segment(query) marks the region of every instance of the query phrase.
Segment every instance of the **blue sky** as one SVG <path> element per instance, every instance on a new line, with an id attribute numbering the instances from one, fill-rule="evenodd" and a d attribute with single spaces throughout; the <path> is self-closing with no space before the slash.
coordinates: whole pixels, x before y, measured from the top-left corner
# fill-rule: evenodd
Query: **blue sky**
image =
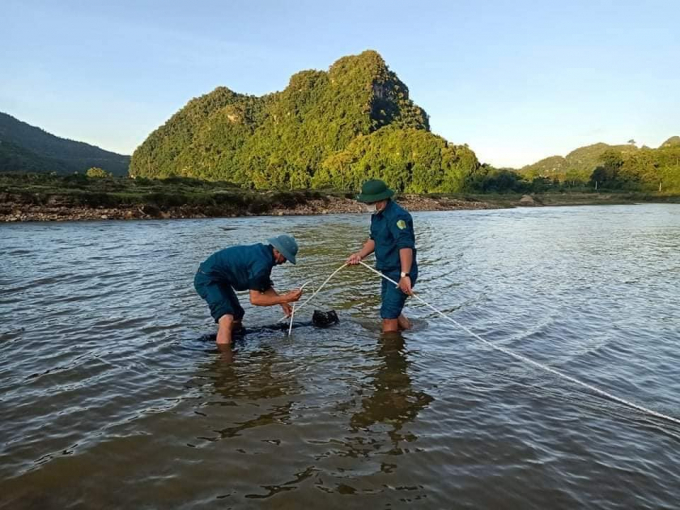
<path id="1" fill-rule="evenodd" d="M 676 1 L 408 1 L 184 1 L 70 1 L 2 0 L 0 40 L 0 110 L 55 134 L 129 154 L 154 130 L 189 100 L 222 85 L 241 93 L 261 94 L 284 89 L 291 74 L 304 69 L 327 69 L 338 57 L 376 49 L 410 89 L 412 99 L 429 113 L 432 130 L 454 143 L 467 143 L 482 161 L 499 166 L 519 166 L 595 142 L 624 143 L 631 139 L 655 147 L 672 135 L 680 135 L 680 2 Z"/>

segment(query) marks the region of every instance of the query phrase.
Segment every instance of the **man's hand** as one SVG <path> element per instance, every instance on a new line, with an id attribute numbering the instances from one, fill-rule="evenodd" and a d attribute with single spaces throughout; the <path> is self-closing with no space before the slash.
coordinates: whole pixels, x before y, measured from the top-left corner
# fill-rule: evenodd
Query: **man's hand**
<path id="1" fill-rule="evenodd" d="M 285 303 L 295 302 L 299 300 L 302 295 L 302 289 L 296 289 L 294 290 L 289 292 L 284 295 Z"/>
<path id="2" fill-rule="evenodd" d="M 413 294 L 412 287 L 412 285 L 410 277 L 406 276 L 401 278 L 400 278 L 398 286 L 400 290 L 409 296 Z"/>
<path id="3" fill-rule="evenodd" d="M 358 265 L 363 259 L 363 258 L 359 252 L 353 254 L 346 260 L 346 264 L 351 265 Z"/>
<path id="4" fill-rule="evenodd" d="M 287 303 L 282 303 L 281 306 L 283 310 L 285 317 L 290 317 L 292 314 L 292 307 Z"/>

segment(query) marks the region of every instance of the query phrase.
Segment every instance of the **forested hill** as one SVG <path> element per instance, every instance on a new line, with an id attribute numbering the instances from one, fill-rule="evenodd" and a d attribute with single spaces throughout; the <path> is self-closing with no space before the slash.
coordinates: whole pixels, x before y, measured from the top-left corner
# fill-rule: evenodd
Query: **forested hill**
<path id="1" fill-rule="evenodd" d="M 519 176 L 527 182 L 548 181 L 568 188 L 589 187 L 599 189 L 619 189 L 657 191 L 673 194 L 680 194 L 680 137 L 674 135 L 655 149 L 644 146 L 638 148 L 632 139 L 626 145 L 609 145 L 602 143 L 591 145 L 574 150 L 565 157 L 557 156 L 546 158 L 536 163 L 524 167 L 518 171 Z"/>
<path id="2" fill-rule="evenodd" d="M 430 132 L 428 114 L 410 99 L 408 89 L 375 51 L 365 51 L 359 55 L 342 57 L 326 71 L 307 70 L 293 75 L 283 91 L 259 97 L 236 93 L 224 87 L 192 100 L 149 136 L 133 155 L 130 167 L 130 175 L 157 178 L 179 176 L 228 181 L 255 188 L 289 188 L 330 187 L 338 189 L 356 189 L 368 177 L 382 177 L 399 190 L 412 192 L 461 191 L 466 181 L 480 166 L 474 153 L 466 146 L 456 146 Z"/>
<path id="3" fill-rule="evenodd" d="M 522 168 L 518 171 L 526 178 L 531 179 L 539 176 L 550 178 L 556 178 L 560 180 L 574 180 L 588 182 L 592 172 L 601 162 L 601 158 L 606 151 L 611 150 L 622 153 L 634 152 L 638 149 L 634 144 L 622 145 L 610 145 L 603 143 L 597 143 L 592 145 L 581 147 L 569 153 L 566 157 L 558 156 L 552 156 Z"/>
<path id="4" fill-rule="evenodd" d="M 38 128 L 21 121 L 7 114 L 0 112 L 0 172 L 52 172 L 63 173 L 84 172 L 91 167 L 99 167 L 117 175 L 127 175 L 130 157 L 110 152 L 88 144 L 58 137 Z"/>
<path id="5" fill-rule="evenodd" d="M 660 147 L 661 148 L 667 148 L 680 147 L 680 136 L 672 136 L 672 137 L 666 140 Z"/>

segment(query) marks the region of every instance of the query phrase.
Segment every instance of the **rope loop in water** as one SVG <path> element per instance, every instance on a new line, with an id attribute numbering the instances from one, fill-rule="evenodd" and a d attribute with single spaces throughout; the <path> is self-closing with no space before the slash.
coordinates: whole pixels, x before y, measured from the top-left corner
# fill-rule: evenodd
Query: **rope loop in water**
<path id="1" fill-rule="evenodd" d="M 523 355 L 518 354 L 504 347 L 498 346 L 475 333 L 465 326 L 428 303 L 418 295 L 412 292 L 412 296 L 436 313 L 460 328 L 484 344 L 494 349 L 518 360 L 536 367 L 562 378 L 587 389 L 593 392 L 641 412 L 664 420 L 672 422 L 680 425 L 680 419 L 672 417 L 639 405 L 614 395 L 559 371 L 553 368 L 533 360 Z M 312 295 L 301 305 L 296 309 L 298 310 L 310 302 L 339 271 L 348 266 L 347 262 L 332 273 Z M 359 263 L 380 277 L 398 286 L 397 282 L 360 260 Z M 291 317 L 291 327 L 292 325 L 292 315 Z"/>

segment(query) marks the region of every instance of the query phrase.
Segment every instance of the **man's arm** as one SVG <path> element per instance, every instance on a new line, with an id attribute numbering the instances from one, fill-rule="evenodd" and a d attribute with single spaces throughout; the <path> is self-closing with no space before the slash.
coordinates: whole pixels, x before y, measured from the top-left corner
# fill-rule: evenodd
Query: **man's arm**
<path id="1" fill-rule="evenodd" d="M 345 261 L 349 265 L 356 265 L 365 258 L 369 255 L 374 252 L 375 248 L 375 241 L 372 239 L 368 239 L 360 251 L 353 254 Z"/>
<path id="2" fill-rule="evenodd" d="M 288 303 L 298 301 L 302 294 L 302 290 L 298 289 L 294 290 L 280 296 L 272 287 L 263 292 L 256 290 L 250 290 L 250 303 L 256 306 L 263 306 L 284 305 Z"/>
<path id="3" fill-rule="evenodd" d="M 399 251 L 401 270 L 402 273 L 410 273 L 413 261 L 413 250 L 410 248 L 401 248 Z M 412 295 L 412 284 L 411 280 L 409 276 L 405 276 L 400 278 L 399 283 L 399 287 L 405 294 Z"/>
<path id="4" fill-rule="evenodd" d="M 259 291 L 255 290 L 250 290 L 250 302 L 255 305 L 259 304 L 253 301 L 254 297 L 253 294 L 257 294 L 260 296 L 255 296 L 256 300 L 262 296 L 269 299 L 278 300 L 285 298 L 286 295 L 282 296 L 275 291 L 273 287 L 271 287 L 265 291 L 260 293 Z M 280 304 L 284 312 L 285 316 L 290 316 L 292 313 L 292 309 L 288 302 L 272 302 L 271 305 Z M 289 301 L 297 301 L 299 297 L 296 299 L 292 299 Z M 299 291 L 294 291 L 287 294 L 292 294 Z M 259 306 L 271 306 L 266 304 L 263 304 Z M 301 296 L 302 292 L 299 290 Z"/>
<path id="5" fill-rule="evenodd" d="M 401 273 L 410 273 L 413 263 L 415 244 L 415 238 L 411 216 L 407 214 L 402 214 L 388 223 L 388 227 L 395 240 L 396 246 L 399 251 Z M 400 277 L 398 285 L 404 294 L 412 295 L 412 279 L 408 276 Z"/>

